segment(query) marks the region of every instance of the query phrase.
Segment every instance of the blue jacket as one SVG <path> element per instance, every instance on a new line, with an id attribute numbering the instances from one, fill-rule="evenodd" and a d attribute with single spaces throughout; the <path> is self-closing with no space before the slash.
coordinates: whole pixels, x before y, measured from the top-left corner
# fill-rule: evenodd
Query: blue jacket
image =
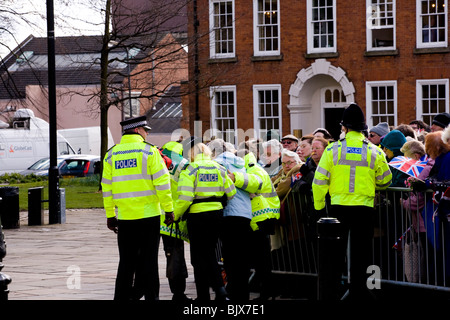
<path id="1" fill-rule="evenodd" d="M 229 216 L 238 216 L 248 218 L 250 221 L 252 217 L 252 210 L 250 197 L 248 192 L 238 188 L 236 188 L 236 193 L 234 197 L 228 203 L 224 210 L 224 217 Z M 245 164 L 244 159 L 238 157 L 232 153 L 228 152 L 224 152 L 215 158 L 214 160 L 231 172 L 239 172 L 246 173 Z"/>

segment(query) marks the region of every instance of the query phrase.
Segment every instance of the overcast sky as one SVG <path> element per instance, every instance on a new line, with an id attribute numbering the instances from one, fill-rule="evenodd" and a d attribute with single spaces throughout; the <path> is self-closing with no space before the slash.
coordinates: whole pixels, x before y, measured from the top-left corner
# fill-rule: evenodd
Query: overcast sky
<path id="1" fill-rule="evenodd" d="M 103 0 L 54 0 L 55 36 L 76 35 L 98 35 L 103 33 L 104 27 L 102 24 L 104 19 L 103 15 L 99 8 L 95 8 L 91 1 L 96 2 L 97 6 L 102 6 Z M 21 22 L 15 23 L 13 27 L 16 40 L 19 43 L 31 34 L 37 37 L 47 37 L 47 22 L 45 17 L 47 16 L 46 4 L 46 0 L 15 0 L 13 5 L 17 5 L 21 12 L 28 11 L 37 11 L 45 18 L 30 15 L 29 19 L 35 22 L 37 26 L 31 26 Z M 12 38 L 2 39 L 10 48 L 14 48 L 18 45 Z M 4 56 L 8 53 L 4 47 L 0 47 L 0 56 Z"/>

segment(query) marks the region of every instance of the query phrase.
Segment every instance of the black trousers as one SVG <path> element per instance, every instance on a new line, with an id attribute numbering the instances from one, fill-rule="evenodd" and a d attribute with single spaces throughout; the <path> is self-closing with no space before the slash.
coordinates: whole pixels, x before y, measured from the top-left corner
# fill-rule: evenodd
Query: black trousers
<path id="1" fill-rule="evenodd" d="M 270 234 L 273 234 L 272 231 L 263 229 L 260 227 L 261 229 L 251 232 L 250 239 L 251 251 L 250 264 L 255 270 L 255 282 L 259 285 L 260 299 L 265 300 L 274 295 L 273 286 L 272 268 Z"/>
<path id="2" fill-rule="evenodd" d="M 210 300 L 209 287 L 215 291 L 224 286 L 218 262 L 218 258 L 216 254 L 216 250 L 219 237 L 220 224 L 223 218 L 220 211 L 209 211 L 211 212 L 190 213 L 187 218 L 187 225 L 190 241 L 191 261 L 193 268 L 197 294 L 197 300 L 202 301 L 206 301 Z"/>
<path id="3" fill-rule="evenodd" d="M 250 238 L 251 234 L 250 219 L 236 216 L 228 216 L 223 218 L 221 237 L 222 243 L 222 251 L 224 262 L 224 267 L 226 272 L 228 284 L 227 285 L 227 291 L 231 301 L 249 301 L 249 289 L 250 261 Z"/>
<path id="4" fill-rule="evenodd" d="M 340 251 L 338 265 L 345 269 L 345 264 L 348 242 L 348 236 L 350 233 L 350 285 L 349 290 L 353 297 L 358 297 L 362 298 L 368 293 L 367 284 L 367 278 L 371 275 L 367 274 L 367 269 L 372 263 L 372 245 L 374 230 L 374 209 L 366 206 L 349 206 L 331 205 L 331 216 L 337 218 L 340 222 Z"/>
<path id="5" fill-rule="evenodd" d="M 135 220 L 118 220 L 118 233 L 119 263 L 116 280 L 115 295 L 114 300 L 128 300 L 132 299 L 132 289 L 136 274 L 139 274 L 139 289 L 143 293 L 146 300 L 159 300 L 159 290 L 158 255 L 160 236 L 160 216 Z"/>

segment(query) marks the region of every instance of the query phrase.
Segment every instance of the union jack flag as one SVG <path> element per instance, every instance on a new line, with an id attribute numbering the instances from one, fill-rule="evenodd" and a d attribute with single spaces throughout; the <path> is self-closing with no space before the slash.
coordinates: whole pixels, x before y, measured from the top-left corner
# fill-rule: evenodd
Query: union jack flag
<path id="1" fill-rule="evenodd" d="M 428 162 L 426 158 L 423 160 L 417 160 L 405 157 L 406 156 L 398 156 L 394 158 L 389 162 L 389 165 L 413 177 L 418 178 L 419 175 L 423 170 L 426 166 Z"/>

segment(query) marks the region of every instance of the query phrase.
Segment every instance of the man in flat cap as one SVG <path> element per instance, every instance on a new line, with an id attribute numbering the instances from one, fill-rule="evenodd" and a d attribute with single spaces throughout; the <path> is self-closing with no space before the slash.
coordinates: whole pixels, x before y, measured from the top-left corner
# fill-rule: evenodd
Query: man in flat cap
<path id="1" fill-rule="evenodd" d="M 173 203 L 170 185 L 170 175 L 158 149 L 145 141 L 150 129 L 145 116 L 136 117 L 121 122 L 123 133 L 120 143 L 110 148 L 105 156 L 103 167 L 102 186 L 104 206 L 106 212 L 108 228 L 118 234 L 119 262 L 117 273 L 114 300 L 131 300 L 133 283 L 137 271 L 142 270 L 139 281 L 146 300 L 159 300 L 159 294 L 158 253 L 160 237 L 160 221 L 161 209 L 165 211 L 166 218 L 165 222 L 170 225 L 173 221 Z"/>
<path id="2" fill-rule="evenodd" d="M 283 148 L 291 151 L 296 152 L 296 150 L 298 146 L 298 138 L 295 136 L 291 134 L 284 136 L 281 140 L 281 142 L 283 146 Z"/>

